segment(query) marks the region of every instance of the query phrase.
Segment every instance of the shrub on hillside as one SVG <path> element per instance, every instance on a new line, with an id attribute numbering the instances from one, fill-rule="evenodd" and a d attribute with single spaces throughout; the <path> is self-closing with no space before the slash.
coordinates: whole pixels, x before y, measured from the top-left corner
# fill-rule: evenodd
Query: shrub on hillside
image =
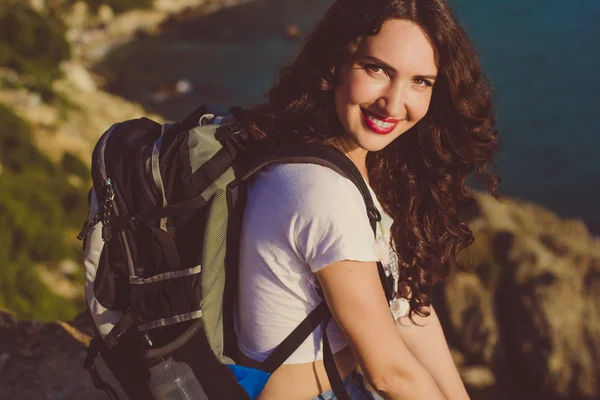
<path id="1" fill-rule="evenodd" d="M 66 151 L 62 158 L 61 163 L 62 168 L 67 174 L 71 174 L 76 176 L 82 179 L 87 180 L 90 174 L 88 166 L 79 158 L 74 154 Z"/>
<path id="2" fill-rule="evenodd" d="M 27 169 L 41 170 L 49 174 L 55 173 L 56 167 L 32 144 L 32 136 L 30 128 L 24 121 L 9 108 L 0 104 L 0 163 L 4 169 L 14 173 L 19 173 Z"/>
<path id="3" fill-rule="evenodd" d="M 4 265 L 0 271 L 0 309 L 6 309 L 16 314 L 19 319 L 54 320 L 72 320 L 84 307 L 81 301 L 75 302 L 64 298 L 52 292 L 39 278 L 35 270 L 31 265 L 30 260 L 20 259 Z"/>
<path id="4" fill-rule="evenodd" d="M 52 12 L 42 15 L 22 2 L 11 2 L 0 5 L 0 66 L 9 68 L 25 76 L 27 84 L 32 90 L 39 91 L 45 100 L 53 98 L 51 82 L 61 76 L 59 66 L 60 62 L 70 57 L 70 47 L 65 37 L 66 28 L 60 19 Z"/>
<path id="5" fill-rule="evenodd" d="M 32 144 L 30 127 L 9 109 L 0 105 L 0 164 L 2 168 L 0 175 L 0 227 L 0 276 L 0 308 L 7 308 L 17 313 L 18 317 L 27 318 L 48 319 L 74 317 L 77 309 L 74 304 L 53 294 L 41 283 L 34 270 L 35 263 L 55 261 L 74 256 L 75 250 L 68 240 L 66 229 L 77 230 L 86 215 L 86 191 L 68 184 L 67 173 L 57 167 Z"/>

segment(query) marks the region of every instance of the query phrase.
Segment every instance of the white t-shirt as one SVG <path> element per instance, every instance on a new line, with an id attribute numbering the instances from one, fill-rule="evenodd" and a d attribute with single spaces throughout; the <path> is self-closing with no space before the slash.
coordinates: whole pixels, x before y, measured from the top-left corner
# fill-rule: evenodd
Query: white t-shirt
<path id="1" fill-rule="evenodd" d="M 328 168 L 312 164 L 282 164 L 268 167 L 259 172 L 250 183 L 248 197 L 241 233 L 238 301 L 236 315 L 236 329 L 240 350 L 246 355 L 261 362 L 323 301 L 315 274 L 320 269 L 336 261 L 347 260 L 370 262 L 380 260 L 386 269 L 397 277 L 398 268 L 395 253 L 390 249 L 389 230 L 392 220 L 383 212 L 372 190 L 371 195 L 382 216 L 382 221 L 378 225 L 377 238 L 373 234 L 362 195 L 351 181 Z M 312 362 L 323 358 L 322 343 L 322 331 L 319 326 L 304 342 L 285 363 L 290 364 Z M 333 319 L 328 326 L 328 337 L 334 353 L 346 347 L 348 342 Z"/>

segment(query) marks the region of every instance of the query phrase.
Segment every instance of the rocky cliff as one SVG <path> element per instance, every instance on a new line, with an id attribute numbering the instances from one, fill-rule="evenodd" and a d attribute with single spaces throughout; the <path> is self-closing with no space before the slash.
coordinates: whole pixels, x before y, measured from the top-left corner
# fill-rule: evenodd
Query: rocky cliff
<path id="1" fill-rule="evenodd" d="M 102 90 L 103 78 L 90 72 L 92 65 L 113 49 L 140 36 L 154 35 L 166 26 L 241 3 L 248 0 L 155 0 L 154 8 L 146 10 L 133 10 L 115 16 L 108 6 L 100 6 L 96 13 L 92 13 L 83 1 L 76 2 L 64 15 L 64 21 L 67 27 L 66 35 L 71 47 L 72 58 L 61 65 L 64 77 L 53 84 L 53 89 L 68 103 L 64 107 L 42 103 L 40 95 L 23 88 L 14 89 L 17 85 L 0 86 L 0 102 L 8 105 L 32 125 L 37 146 L 56 161 L 67 151 L 77 155 L 88 163 L 94 145 L 98 138 L 113 122 L 147 116 L 159 121 L 164 120 L 159 116 L 148 113 L 142 107 Z M 60 1 L 27 0 L 39 10 L 66 2 Z M 0 68 L 0 80 L 15 81 L 21 79 L 10 71 Z"/>
<path id="2" fill-rule="evenodd" d="M 525 202 L 507 199 L 498 202 L 489 195 L 480 194 L 470 224 L 476 239 L 464 259 L 473 266 L 469 272 L 455 271 L 441 288 L 440 308 L 446 333 L 464 363 L 463 378 L 473 387 L 493 386 L 495 381 L 498 387 L 521 387 L 528 393 L 545 393 L 559 398 L 578 399 L 595 399 L 600 393 L 600 242 L 589 233 L 582 221 L 561 219 L 546 209 Z"/>

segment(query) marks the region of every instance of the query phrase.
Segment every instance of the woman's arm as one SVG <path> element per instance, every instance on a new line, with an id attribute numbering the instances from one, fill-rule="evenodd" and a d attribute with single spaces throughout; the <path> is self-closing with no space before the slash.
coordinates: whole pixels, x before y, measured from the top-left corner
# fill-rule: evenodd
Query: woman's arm
<path id="1" fill-rule="evenodd" d="M 413 324 L 408 317 L 402 317 L 396 320 L 396 327 L 406 346 L 415 357 L 427 370 L 431 375 L 448 400 L 460 400 L 469 399 L 468 395 L 452 357 L 441 326 L 438 318 L 432 305 L 429 309 L 431 313 L 428 317 L 422 317 L 415 314 L 413 318 L 417 325 Z"/>
<path id="2" fill-rule="evenodd" d="M 353 347 L 366 378 L 384 399 L 421 400 L 444 400 L 445 398 L 432 377 L 427 370 L 408 349 L 394 323 L 379 278 L 375 262 L 339 261 L 322 268 L 316 273 L 333 316 Z"/>

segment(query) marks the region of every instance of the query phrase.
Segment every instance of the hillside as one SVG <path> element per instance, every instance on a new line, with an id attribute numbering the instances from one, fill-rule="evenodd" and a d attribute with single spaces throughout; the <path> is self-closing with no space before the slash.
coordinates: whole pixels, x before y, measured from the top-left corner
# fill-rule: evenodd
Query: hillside
<path id="1" fill-rule="evenodd" d="M 109 51 L 142 35 L 153 35 L 175 20 L 184 20 L 191 15 L 208 14 L 224 6 L 234 5 L 236 1 L 182 0 L 156 0 L 151 8 L 134 8 L 150 4 L 152 0 L 140 0 L 136 2 L 105 1 L 115 6 L 115 11 L 104 3 L 95 8 L 87 4 L 99 4 L 94 0 L 78 1 L 31 1 L 25 2 L 11 1 L 0 6 L 0 30 L 3 34 L 0 44 L 0 146 L 6 150 L 0 156 L 0 189 L 11 196 L 0 197 L 0 219 L 8 229 L 0 237 L 0 242 L 13 250 L 0 259 L 3 268 L 0 272 L 0 307 L 15 312 L 22 318 L 49 320 L 60 318 L 73 318 L 83 305 L 81 258 L 80 245 L 75 238 L 86 216 L 86 196 L 90 183 L 88 170 L 94 145 L 101 134 L 115 122 L 145 116 L 163 122 L 163 117 L 147 112 L 143 107 L 102 90 L 103 79 L 91 72 L 92 67 Z M 132 10 L 120 8 L 122 3 L 135 6 Z"/>

